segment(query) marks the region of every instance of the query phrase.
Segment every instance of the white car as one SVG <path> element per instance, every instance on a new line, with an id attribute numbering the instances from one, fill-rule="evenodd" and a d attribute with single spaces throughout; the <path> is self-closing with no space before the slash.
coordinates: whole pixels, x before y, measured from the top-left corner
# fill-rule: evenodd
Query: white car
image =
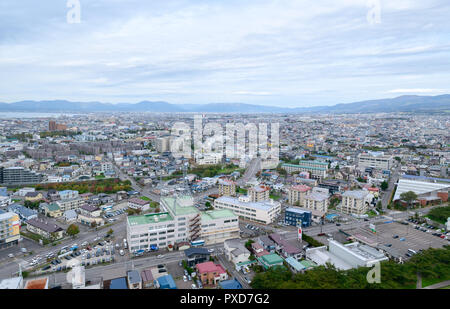
<path id="1" fill-rule="evenodd" d="M 214 251 L 214 249 L 210 248 L 212 249 L 208 249 L 209 254 L 210 253 L 213 253 Z"/>
<path id="2" fill-rule="evenodd" d="M 187 277 L 185 276 L 183 276 L 183 281 L 186 282 L 187 282 Z"/>
<path id="3" fill-rule="evenodd" d="M 119 253 L 122 257 L 124 255 L 124 251 L 122 250 L 120 250 Z"/>
<path id="4" fill-rule="evenodd" d="M 164 258 L 164 255 L 160 254 L 162 255 L 158 255 L 157 258 L 159 259 Z"/>
<path id="5" fill-rule="evenodd" d="M 191 287 L 192 289 L 196 289 L 197 288 L 195 284 L 192 284 Z"/>
<path id="6" fill-rule="evenodd" d="M 9 259 L 10 258 L 14 258 L 14 256 L 11 252 L 11 254 L 8 254 Z"/>

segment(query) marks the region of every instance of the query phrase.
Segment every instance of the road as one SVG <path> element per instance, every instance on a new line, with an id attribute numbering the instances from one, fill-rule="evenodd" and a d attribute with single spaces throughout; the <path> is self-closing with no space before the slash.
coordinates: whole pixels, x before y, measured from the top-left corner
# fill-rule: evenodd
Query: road
<path id="1" fill-rule="evenodd" d="M 382 199 L 381 204 L 382 202 L 382 209 L 385 210 L 386 210 L 389 203 L 390 198 L 392 193 L 395 189 L 396 183 L 397 183 L 399 178 L 399 174 L 400 166 L 396 166 L 396 167 L 391 177 L 389 177 L 388 188 L 384 193 Z"/>

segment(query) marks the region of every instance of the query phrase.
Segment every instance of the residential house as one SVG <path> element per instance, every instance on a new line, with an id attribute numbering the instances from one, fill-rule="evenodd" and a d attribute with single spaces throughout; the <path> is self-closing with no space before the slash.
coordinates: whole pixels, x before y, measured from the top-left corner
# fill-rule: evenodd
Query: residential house
<path id="1" fill-rule="evenodd" d="M 216 286 L 219 281 L 228 280 L 228 275 L 225 269 L 220 264 L 216 264 L 212 261 L 201 263 L 196 265 L 195 268 L 197 270 L 197 274 L 201 281 L 203 285 Z"/>

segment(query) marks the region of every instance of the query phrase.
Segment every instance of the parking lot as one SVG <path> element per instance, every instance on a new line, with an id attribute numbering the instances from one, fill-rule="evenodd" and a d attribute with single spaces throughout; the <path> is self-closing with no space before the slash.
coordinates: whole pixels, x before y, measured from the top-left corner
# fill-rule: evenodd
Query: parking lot
<path id="1" fill-rule="evenodd" d="M 55 271 L 63 271 L 76 265 L 79 265 L 89 267 L 100 264 L 112 262 L 125 259 L 120 253 L 123 249 L 123 254 L 125 255 L 122 245 L 118 243 L 102 241 L 92 247 L 85 243 L 82 244 L 82 248 L 74 250 L 68 249 L 64 249 L 61 253 L 54 252 L 44 256 L 36 256 L 30 261 L 28 261 L 29 266 L 36 269 L 36 274 L 40 274 Z M 46 262 L 51 262 L 44 267 L 36 266 Z"/>
<path id="2" fill-rule="evenodd" d="M 425 250 L 429 248 L 441 248 L 442 246 L 450 244 L 448 240 L 442 239 L 431 234 L 435 231 L 428 230 L 431 232 L 422 231 L 415 228 L 413 224 L 404 225 L 396 222 L 384 223 L 376 224 L 376 234 L 371 232 L 368 226 L 351 231 L 346 231 L 353 235 L 363 236 L 373 243 L 377 243 L 381 246 L 384 246 L 392 248 L 396 250 L 405 258 L 407 258 L 406 254 L 409 248 L 419 253 L 419 250 Z"/>

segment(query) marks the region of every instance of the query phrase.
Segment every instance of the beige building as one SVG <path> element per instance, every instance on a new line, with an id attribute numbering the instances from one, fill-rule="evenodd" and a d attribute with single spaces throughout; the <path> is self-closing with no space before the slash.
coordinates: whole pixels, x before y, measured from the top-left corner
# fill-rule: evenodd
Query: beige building
<path id="1" fill-rule="evenodd" d="M 347 214 L 354 214 L 361 215 L 366 213 L 368 209 L 368 206 L 371 200 L 371 195 L 368 191 L 364 190 L 358 190 L 354 191 L 345 191 L 342 196 L 341 211 Z"/>
<path id="2" fill-rule="evenodd" d="M 221 179 L 218 181 L 219 191 L 219 195 L 222 196 L 236 196 L 236 184 L 234 181 L 226 179 Z"/>
<path id="3" fill-rule="evenodd" d="M 296 186 L 292 186 L 289 190 L 289 204 L 291 205 L 302 206 L 304 202 L 304 199 L 307 194 L 312 188 L 308 186 L 304 185 L 294 185 Z"/>
<path id="4" fill-rule="evenodd" d="M 328 209 L 329 203 L 328 195 L 326 194 L 321 193 L 317 192 L 311 192 L 304 197 L 304 201 L 302 206 L 310 210 L 315 210 L 326 213 Z"/>
<path id="5" fill-rule="evenodd" d="M 268 201 L 270 197 L 270 188 L 265 186 L 264 186 L 261 185 L 250 188 L 248 191 L 248 195 L 250 198 L 251 202 L 261 202 Z"/>
<path id="6" fill-rule="evenodd" d="M 36 219 L 31 219 L 27 221 L 27 230 L 31 232 L 32 233 L 40 235 L 44 237 L 44 238 L 56 240 L 62 238 L 64 233 L 63 229 L 55 224 L 54 224 L 42 219 L 34 218 Z"/>
<path id="7" fill-rule="evenodd" d="M 12 212 L 4 212 L 0 211 L 0 249 L 8 247 L 14 245 L 18 244 L 20 236 L 20 219 L 18 215 Z"/>

